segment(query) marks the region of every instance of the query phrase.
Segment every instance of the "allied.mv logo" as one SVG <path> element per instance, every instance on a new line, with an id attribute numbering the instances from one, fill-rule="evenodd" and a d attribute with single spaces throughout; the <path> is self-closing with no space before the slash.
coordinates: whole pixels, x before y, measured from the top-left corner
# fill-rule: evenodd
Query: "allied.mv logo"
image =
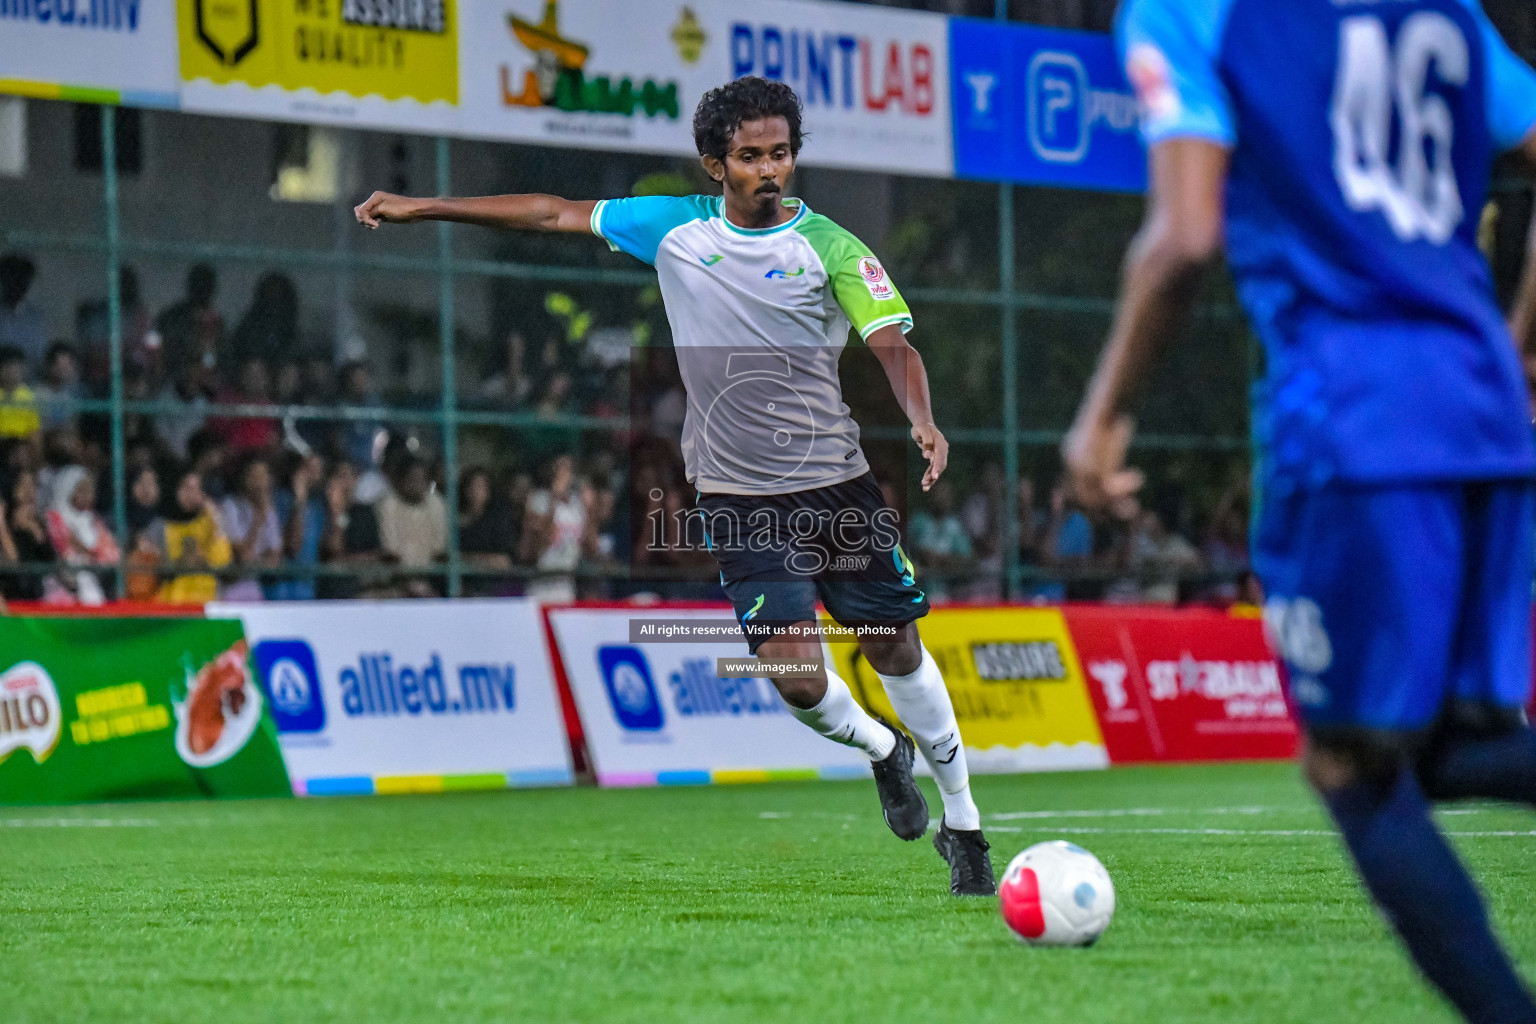
<path id="1" fill-rule="evenodd" d="M 659 731 L 663 725 L 664 715 L 647 659 L 639 648 L 627 645 L 608 645 L 598 648 L 598 661 L 613 712 L 620 726 L 632 731 Z"/>
<path id="2" fill-rule="evenodd" d="M 262 641 L 256 645 L 253 654 L 258 679 L 266 692 L 277 728 L 282 733 L 317 733 L 325 728 L 325 712 L 315 655 L 309 644 L 301 639 Z"/>

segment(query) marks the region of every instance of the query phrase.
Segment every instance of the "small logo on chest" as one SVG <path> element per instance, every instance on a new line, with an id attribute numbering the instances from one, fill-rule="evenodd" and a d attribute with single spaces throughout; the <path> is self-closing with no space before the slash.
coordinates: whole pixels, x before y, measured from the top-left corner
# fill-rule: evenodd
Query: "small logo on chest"
<path id="1" fill-rule="evenodd" d="M 700 262 L 707 267 L 713 267 L 725 258 L 722 254 L 713 254 L 706 257 L 699 257 Z"/>
<path id="2" fill-rule="evenodd" d="M 807 269 L 803 266 L 792 271 L 788 271 L 781 269 L 775 269 L 771 270 L 765 274 L 765 279 L 776 280 L 780 280 L 802 276 Z"/>

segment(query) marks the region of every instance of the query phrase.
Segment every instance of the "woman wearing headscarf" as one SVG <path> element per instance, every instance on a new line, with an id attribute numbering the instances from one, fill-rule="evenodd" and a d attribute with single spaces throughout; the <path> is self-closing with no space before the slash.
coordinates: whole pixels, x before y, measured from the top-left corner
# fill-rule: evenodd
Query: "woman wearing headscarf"
<path id="1" fill-rule="evenodd" d="M 119 547 L 106 524 L 96 512 L 96 488 L 92 473 L 83 466 L 73 465 L 60 470 L 53 481 L 53 493 L 46 517 L 49 536 L 61 562 L 71 567 L 116 567 L 120 557 Z M 77 568 L 61 572 L 61 578 L 76 600 L 85 605 L 105 604 L 105 592 L 96 573 L 87 568 Z"/>
<path id="2" fill-rule="evenodd" d="M 203 491 L 201 475 L 189 465 L 168 478 L 161 515 L 144 534 L 164 562 L 180 573 L 162 583 L 155 595 L 157 601 L 168 604 L 199 604 L 215 600 L 218 595 L 218 581 L 212 571 L 227 567 L 232 559 L 231 545 L 221 526 L 217 510 Z"/>

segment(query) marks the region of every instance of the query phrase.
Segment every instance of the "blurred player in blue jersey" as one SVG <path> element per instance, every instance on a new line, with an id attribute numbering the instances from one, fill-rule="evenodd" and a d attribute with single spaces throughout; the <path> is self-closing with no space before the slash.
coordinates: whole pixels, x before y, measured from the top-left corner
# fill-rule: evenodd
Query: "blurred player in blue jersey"
<path id="1" fill-rule="evenodd" d="M 1522 713 L 1530 682 L 1535 446 L 1518 348 L 1496 305 L 1490 271 L 1475 243 L 1493 160 L 1515 149 L 1536 167 L 1536 75 L 1505 46 L 1474 0 L 1126 0 L 1117 35 L 1143 109 L 1152 180 L 1148 219 L 1130 250 L 1115 327 L 1063 452 L 1082 500 L 1102 506 L 1137 489 L 1142 476 L 1124 465 L 1132 428 L 1125 412 L 1136 383 L 1193 302 L 1201 271 L 1223 244 L 1245 308 L 1267 352 L 1268 371 L 1254 415 L 1262 506 L 1254 526 L 1254 561 L 1270 597 L 1265 611 L 1290 672 L 1292 695 L 1306 728 L 1305 774 L 1327 804 L 1370 892 L 1424 972 L 1471 1022 L 1536 1022 L 1536 1006 L 1492 932 L 1478 892 L 1430 817 L 1430 801 L 1474 796 L 1536 803 L 1536 740 Z M 1527 286 L 1514 316 L 1522 330 L 1536 318 L 1536 287 Z"/>

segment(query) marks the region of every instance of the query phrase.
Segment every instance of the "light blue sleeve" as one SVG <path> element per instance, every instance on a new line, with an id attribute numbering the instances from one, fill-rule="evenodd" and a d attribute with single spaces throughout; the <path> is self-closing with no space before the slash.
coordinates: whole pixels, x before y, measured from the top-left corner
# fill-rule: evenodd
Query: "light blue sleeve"
<path id="1" fill-rule="evenodd" d="M 1476 0 L 1467 0 L 1481 29 L 1486 57 L 1488 126 L 1500 152 L 1517 148 L 1536 126 L 1536 72 L 1510 49 Z"/>
<path id="2" fill-rule="evenodd" d="M 599 201 L 592 215 L 592 232 L 607 241 L 613 250 L 625 252 L 654 266 L 662 240 L 677 227 L 710 216 L 714 198 L 702 196 L 675 197 L 669 196 L 646 196 Z"/>
<path id="3" fill-rule="evenodd" d="M 1116 23 L 1116 41 L 1130 81 L 1137 94 L 1142 112 L 1142 133 L 1148 145 L 1178 137 L 1204 138 L 1231 147 L 1236 141 L 1236 127 L 1230 97 L 1218 73 L 1220 41 L 1233 0 L 1125 0 Z"/>

